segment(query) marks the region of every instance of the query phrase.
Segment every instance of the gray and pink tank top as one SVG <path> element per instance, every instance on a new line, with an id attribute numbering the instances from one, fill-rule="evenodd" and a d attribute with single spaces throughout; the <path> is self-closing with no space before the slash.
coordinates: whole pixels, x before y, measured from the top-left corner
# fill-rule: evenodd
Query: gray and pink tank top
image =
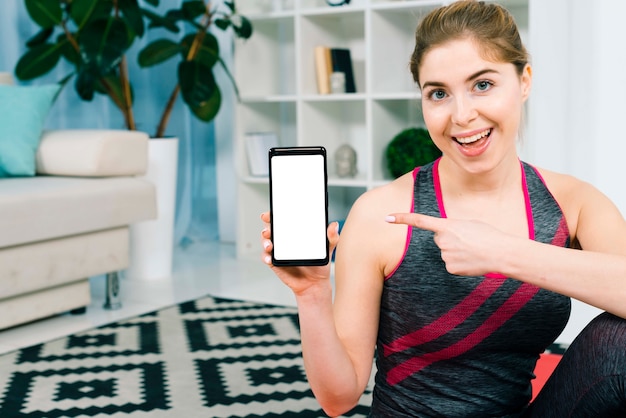
<path id="1" fill-rule="evenodd" d="M 371 417 L 493 417 L 516 416 L 523 412 L 531 397 L 531 381 L 537 358 L 560 334 L 568 321 L 571 307 L 569 298 L 520 281 L 493 274 L 482 276 L 458 276 L 447 273 L 431 231 L 409 228 L 404 257 L 395 270 L 385 281 L 381 300 L 380 323 L 377 341 L 377 371 Z M 569 246 L 569 233 L 562 211 L 537 171 L 527 163 L 520 163 L 522 172 L 522 187 L 525 196 L 529 238 L 541 242 L 564 247 Z M 413 211 L 437 217 L 446 217 L 439 181 L 438 160 L 415 170 Z"/>

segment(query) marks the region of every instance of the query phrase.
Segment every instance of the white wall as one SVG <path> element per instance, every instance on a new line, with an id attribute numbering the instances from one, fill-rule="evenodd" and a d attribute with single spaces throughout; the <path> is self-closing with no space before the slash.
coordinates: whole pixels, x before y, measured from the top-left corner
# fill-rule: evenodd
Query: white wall
<path id="1" fill-rule="evenodd" d="M 529 115 L 530 129 L 526 136 L 523 157 L 538 166 L 570 174 L 594 184 L 614 201 L 622 213 L 626 215 L 626 196 L 622 171 L 626 161 L 626 46 L 621 32 L 624 25 L 623 17 L 626 13 L 626 3 L 622 0 L 530 0 L 530 36 L 528 44 L 534 66 L 534 82 Z M 558 341 L 569 343 L 600 310 L 575 301 L 570 322 Z"/>

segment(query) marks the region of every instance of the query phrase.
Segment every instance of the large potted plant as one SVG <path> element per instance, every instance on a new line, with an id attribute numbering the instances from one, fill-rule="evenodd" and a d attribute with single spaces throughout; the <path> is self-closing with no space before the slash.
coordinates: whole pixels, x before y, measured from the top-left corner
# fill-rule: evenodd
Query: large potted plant
<path id="1" fill-rule="evenodd" d="M 123 114 L 126 127 L 132 130 L 136 129 L 133 107 L 133 93 L 125 55 L 136 40 L 144 35 L 147 29 L 162 28 L 174 35 L 171 39 L 162 38 L 151 43 L 139 52 L 137 59 L 141 67 L 148 67 L 179 57 L 173 90 L 163 108 L 160 121 L 152 137 L 163 137 L 174 104 L 180 92 L 185 103 L 198 119 L 208 122 L 215 117 L 221 107 L 221 92 L 214 75 L 215 64 L 221 64 L 236 91 L 236 85 L 221 57 L 217 40 L 210 30 L 216 28 L 223 30 L 232 28 L 236 36 L 246 39 L 252 35 L 252 26 L 249 20 L 236 12 L 234 1 L 223 1 L 224 7 L 214 6 L 210 0 L 184 0 L 179 8 L 169 10 L 164 14 L 142 7 L 143 3 L 153 7 L 159 6 L 160 0 L 24 0 L 29 16 L 40 27 L 39 32 L 27 41 L 27 50 L 16 64 L 15 75 L 22 81 L 32 80 L 48 73 L 62 61 L 68 62 L 73 70 L 61 81 L 65 83 L 74 78 L 75 89 L 82 100 L 91 101 L 95 94 L 105 94 Z M 178 36 L 185 30 L 184 36 Z"/>
<path id="2" fill-rule="evenodd" d="M 214 119 L 221 107 L 222 95 L 213 71 L 217 64 L 224 69 L 237 95 L 237 88 L 233 78 L 220 55 L 218 41 L 212 30 L 233 30 L 235 36 L 246 39 L 252 35 L 252 25 L 247 18 L 237 13 L 234 1 L 213 2 L 209 0 L 188 0 L 164 13 L 158 13 L 159 0 L 24 0 L 29 15 L 40 30 L 26 42 L 27 50 L 18 61 L 14 72 L 19 80 L 26 81 L 43 76 L 59 65 L 69 66 L 70 72 L 60 82 L 65 85 L 73 81 L 74 88 L 81 100 L 90 101 L 98 94 L 106 95 L 121 112 L 126 129 L 137 130 L 133 106 L 133 91 L 131 78 L 138 75 L 129 73 L 127 56 L 135 42 L 149 30 L 156 29 L 171 36 L 154 40 L 138 52 L 136 59 L 141 68 L 150 67 L 172 59 L 178 59 L 172 90 L 163 106 L 159 120 L 151 137 L 149 152 L 150 163 L 146 177 L 157 185 L 159 219 L 134 225 L 131 229 L 131 266 L 127 275 L 143 278 L 159 278 L 171 274 L 177 150 L 177 138 L 163 139 L 176 100 L 181 97 L 194 116 L 206 123 Z"/>

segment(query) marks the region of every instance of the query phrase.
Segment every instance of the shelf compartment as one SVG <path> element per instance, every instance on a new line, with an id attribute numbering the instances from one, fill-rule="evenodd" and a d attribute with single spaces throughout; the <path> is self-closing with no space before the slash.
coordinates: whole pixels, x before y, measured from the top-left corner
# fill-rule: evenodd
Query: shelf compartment
<path id="1" fill-rule="evenodd" d="M 301 79 L 300 94 L 307 95 L 314 95 L 318 94 L 314 51 L 316 46 L 325 46 L 331 48 L 345 48 L 350 50 L 355 83 L 357 93 L 364 93 L 366 89 L 365 59 L 365 17 L 363 11 L 352 11 L 340 13 L 329 13 L 322 15 L 304 15 L 300 17 L 301 36 L 299 40 L 300 48 L 300 55 L 299 59 Z"/>
<path id="2" fill-rule="evenodd" d="M 377 9 L 371 13 L 372 43 L 370 69 L 372 73 L 371 86 L 373 94 L 382 93 L 414 93 L 419 89 L 412 77 L 409 66 L 410 58 L 415 46 L 415 32 L 417 25 L 421 18 L 437 6 L 429 2 L 427 5 L 388 9 Z M 383 47 L 373 44 L 385 44 Z"/>
<path id="3" fill-rule="evenodd" d="M 239 90 L 249 96 L 292 95 L 296 94 L 296 63 L 294 17 L 282 17 L 277 18 L 252 19 L 254 34 L 249 40 L 236 40 L 235 76 Z"/>
<path id="4" fill-rule="evenodd" d="M 271 131 L 277 134 L 280 146 L 291 146 L 296 144 L 296 102 L 274 102 L 262 103 L 258 103 L 246 103 L 241 105 L 241 113 L 239 117 L 240 134 L 244 135 L 247 132 L 262 132 Z"/>
<path id="5" fill-rule="evenodd" d="M 372 172 L 374 181 L 388 181 L 393 179 L 387 168 L 387 164 L 385 156 L 387 146 L 397 134 L 405 129 L 413 127 L 424 127 L 425 125 L 422 114 L 420 101 L 416 100 L 375 100 L 372 104 Z"/>
<path id="6" fill-rule="evenodd" d="M 257 102 L 241 104 L 238 114 L 237 133 L 237 161 L 239 176 L 251 182 L 250 172 L 249 168 L 245 142 L 247 133 L 258 132 L 274 132 L 277 137 L 278 146 L 292 146 L 296 145 L 296 102 Z"/>
<path id="7" fill-rule="evenodd" d="M 366 139 L 365 102 L 361 101 L 347 103 L 338 102 L 303 102 L 302 107 L 301 125 L 299 132 L 299 145 L 320 145 L 326 148 L 328 156 L 328 167 L 329 177 L 336 178 L 335 153 L 342 144 L 349 144 L 357 153 L 357 177 L 365 182 L 369 175 L 369 153 Z"/>

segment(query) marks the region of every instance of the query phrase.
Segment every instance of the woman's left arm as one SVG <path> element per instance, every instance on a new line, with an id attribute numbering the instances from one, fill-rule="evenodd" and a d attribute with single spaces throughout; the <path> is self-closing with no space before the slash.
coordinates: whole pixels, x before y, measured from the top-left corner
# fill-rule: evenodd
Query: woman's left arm
<path id="1" fill-rule="evenodd" d="M 574 237 L 582 251 L 529 242 L 520 242 L 520 251 L 518 259 L 512 253 L 507 258 L 511 276 L 572 297 L 626 319 L 626 221 L 615 204 L 596 188 L 587 183 L 564 176 L 568 186 L 561 192 L 568 195 L 560 198 L 558 189 L 554 190 L 555 196 L 560 203 L 566 216 L 574 220 L 570 224 Z"/>

